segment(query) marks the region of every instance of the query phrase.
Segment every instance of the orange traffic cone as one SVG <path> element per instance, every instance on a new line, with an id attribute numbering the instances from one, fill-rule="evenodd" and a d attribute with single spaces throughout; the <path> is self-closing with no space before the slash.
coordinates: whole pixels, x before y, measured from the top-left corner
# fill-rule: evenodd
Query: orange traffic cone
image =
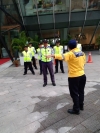
<path id="1" fill-rule="evenodd" d="M 88 59 L 87 63 L 92 63 L 93 62 L 92 59 L 91 52 L 89 52 Z"/>

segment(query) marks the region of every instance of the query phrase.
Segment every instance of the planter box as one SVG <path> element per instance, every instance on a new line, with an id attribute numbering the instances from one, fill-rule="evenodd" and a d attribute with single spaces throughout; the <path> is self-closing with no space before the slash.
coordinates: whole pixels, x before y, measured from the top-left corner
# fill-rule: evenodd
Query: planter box
<path id="1" fill-rule="evenodd" d="M 20 58 L 20 65 L 24 65 L 24 60 L 22 56 L 18 57 Z"/>

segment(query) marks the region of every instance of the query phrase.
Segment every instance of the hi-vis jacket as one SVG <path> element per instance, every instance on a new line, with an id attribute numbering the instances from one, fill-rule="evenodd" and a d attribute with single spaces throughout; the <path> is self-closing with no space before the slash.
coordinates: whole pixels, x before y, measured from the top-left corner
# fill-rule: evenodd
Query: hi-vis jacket
<path id="1" fill-rule="evenodd" d="M 59 45 L 61 46 L 54 46 L 54 53 L 57 54 L 63 54 L 63 46 Z"/>
<path id="2" fill-rule="evenodd" d="M 52 57 L 50 58 L 46 58 L 46 56 L 54 54 L 53 49 L 50 47 L 45 47 L 47 48 L 44 47 L 42 48 L 41 49 L 41 61 L 44 62 L 48 62 L 52 61 Z"/>
<path id="3" fill-rule="evenodd" d="M 27 51 L 28 52 L 24 51 L 22 53 L 24 58 L 24 62 L 31 62 L 32 55 L 31 52 Z"/>
<path id="4" fill-rule="evenodd" d="M 34 56 L 36 52 L 34 47 L 28 47 L 28 52 L 29 50 L 32 54 L 32 56 Z"/>

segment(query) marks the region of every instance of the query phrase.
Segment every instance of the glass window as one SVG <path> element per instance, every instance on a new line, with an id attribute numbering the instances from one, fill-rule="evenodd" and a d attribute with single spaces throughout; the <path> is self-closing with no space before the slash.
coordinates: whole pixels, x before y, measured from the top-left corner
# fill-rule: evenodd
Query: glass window
<path id="1" fill-rule="evenodd" d="M 38 1 L 37 5 L 39 14 L 52 14 L 53 12 L 53 0 L 38 0 Z"/>
<path id="2" fill-rule="evenodd" d="M 52 15 L 53 11 L 53 0 L 24 0 L 25 9 L 26 13 L 27 16 L 32 15 L 36 15 L 37 14 L 37 10 L 38 8 L 38 13 L 41 14 L 50 14 L 51 13 Z"/>
<path id="3" fill-rule="evenodd" d="M 99 10 L 100 8 L 100 0 L 89 0 L 88 5 L 88 10 Z"/>
<path id="4" fill-rule="evenodd" d="M 86 6 L 86 1 L 88 0 L 71 0 L 71 10 L 74 11 L 80 11 L 85 10 Z"/>
<path id="5" fill-rule="evenodd" d="M 69 9 L 69 0 L 55 0 L 55 5 L 54 9 L 56 13 L 62 12 L 66 12 L 67 11 L 68 13 Z"/>
<path id="6" fill-rule="evenodd" d="M 100 8 L 100 0 L 75 0 L 77 1 L 74 0 L 70 0 L 72 1 L 71 8 L 72 11 L 84 11 L 86 7 L 86 2 L 88 1 L 88 10 L 99 10 Z"/>

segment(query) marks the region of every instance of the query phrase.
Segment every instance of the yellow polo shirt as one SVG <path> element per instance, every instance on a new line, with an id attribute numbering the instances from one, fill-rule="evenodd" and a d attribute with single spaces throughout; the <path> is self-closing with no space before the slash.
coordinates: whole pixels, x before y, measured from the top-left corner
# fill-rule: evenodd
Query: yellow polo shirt
<path id="1" fill-rule="evenodd" d="M 85 74 L 84 71 L 84 66 L 86 62 L 86 58 L 85 53 L 84 53 L 77 48 L 76 48 L 72 50 L 67 53 L 63 54 L 64 55 L 59 54 L 55 54 L 55 59 L 63 60 L 61 59 L 65 60 L 66 63 L 67 61 L 68 67 L 68 77 L 77 77 L 81 76 Z"/>

